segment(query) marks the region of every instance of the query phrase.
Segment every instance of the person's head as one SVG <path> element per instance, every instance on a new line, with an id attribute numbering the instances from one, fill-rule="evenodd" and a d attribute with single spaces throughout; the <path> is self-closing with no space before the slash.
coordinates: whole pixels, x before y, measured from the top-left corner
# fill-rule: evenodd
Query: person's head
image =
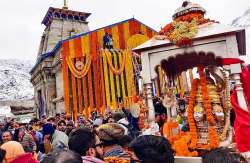
<path id="1" fill-rule="evenodd" d="M 247 161 L 239 154 L 230 150 L 231 149 L 223 148 L 219 148 L 212 150 L 206 153 L 202 156 L 202 163 L 212 163 L 210 162 L 217 163 L 247 163 Z"/>
<path id="2" fill-rule="evenodd" d="M 45 138 L 49 138 L 50 137 L 54 134 L 55 130 L 52 124 L 51 123 L 47 123 L 43 125 L 42 128 L 42 132 Z"/>
<path id="3" fill-rule="evenodd" d="M 60 115 L 60 119 L 61 119 L 65 120 L 66 118 L 66 117 L 65 113 L 61 113 Z"/>
<path id="4" fill-rule="evenodd" d="M 162 103 L 157 103 L 154 105 L 155 113 L 155 121 L 160 125 L 158 126 L 162 126 L 166 120 L 167 118 L 167 114 L 166 109 L 163 105 Z"/>
<path id="5" fill-rule="evenodd" d="M 47 116 L 46 115 L 42 115 L 41 117 L 41 121 L 44 123 L 47 122 Z"/>
<path id="6" fill-rule="evenodd" d="M 0 121 L 0 129 L 3 129 L 4 127 L 4 122 Z"/>
<path id="7" fill-rule="evenodd" d="M 117 112 L 113 113 L 113 116 L 112 116 L 115 122 L 117 122 L 121 119 L 125 117 L 125 114 L 122 112 Z"/>
<path id="8" fill-rule="evenodd" d="M 91 156 L 100 158 L 103 155 L 101 147 L 98 145 L 100 145 L 100 141 L 99 139 L 90 129 L 86 128 L 77 128 L 71 132 L 69 136 L 69 140 L 68 145 L 69 145 L 69 149 L 81 155 L 82 156 Z"/>
<path id="9" fill-rule="evenodd" d="M 55 123 L 55 118 L 53 117 L 51 117 L 47 119 L 47 122 L 53 124 Z"/>
<path id="10" fill-rule="evenodd" d="M 111 116 L 107 118 L 107 123 L 114 123 L 115 121 Z"/>
<path id="11" fill-rule="evenodd" d="M 117 145 L 119 144 L 120 140 L 124 135 L 125 131 L 123 127 L 119 124 L 115 123 L 109 123 L 99 126 L 96 130 L 96 132 L 102 143 L 104 147 L 110 146 Z"/>
<path id="12" fill-rule="evenodd" d="M 66 128 L 66 122 L 63 120 L 59 120 L 61 121 L 58 121 L 57 125 L 57 129 L 60 131 L 65 132 Z"/>
<path id="13" fill-rule="evenodd" d="M 15 122 L 13 122 L 13 128 L 16 129 L 20 127 L 19 123 Z"/>
<path id="14" fill-rule="evenodd" d="M 26 129 L 25 127 L 21 127 L 17 130 L 19 130 L 18 135 L 19 139 L 20 139 L 25 135 Z"/>
<path id="15" fill-rule="evenodd" d="M 130 143 L 129 147 L 134 153 L 135 154 L 132 159 L 141 161 L 141 163 L 174 163 L 174 156 L 173 151 L 170 144 L 166 138 L 157 136 L 149 135 L 143 135 L 145 136 L 140 136 L 135 139 Z"/>
<path id="16" fill-rule="evenodd" d="M 66 120 L 68 121 L 72 120 L 72 116 L 69 114 L 66 115 Z"/>
<path id="17" fill-rule="evenodd" d="M 127 151 L 128 149 L 129 144 L 132 142 L 133 138 L 132 137 L 128 135 L 125 135 L 120 139 L 119 144 L 120 145 L 124 148 L 123 149 Z"/>
<path id="18" fill-rule="evenodd" d="M 2 134 L 2 139 L 3 143 L 5 143 L 12 140 L 12 136 L 10 132 L 11 131 L 4 131 Z"/>
<path id="19" fill-rule="evenodd" d="M 50 153 L 43 158 L 40 162 L 41 163 L 82 163 L 82 159 L 80 155 L 79 154 L 74 152 L 70 150 L 65 149 L 61 149 L 59 150 L 55 150 L 51 153 Z"/>
<path id="20" fill-rule="evenodd" d="M 0 148 L 6 151 L 6 153 L 4 159 L 6 163 L 7 161 L 7 163 L 12 161 L 13 160 L 17 157 L 23 154 L 25 154 L 25 152 L 22 145 L 18 142 L 14 141 L 9 141 L 5 143 L 0 147 Z"/>
<path id="21" fill-rule="evenodd" d="M 56 116 L 54 116 L 58 119 L 60 119 L 60 113 L 56 113 Z"/>

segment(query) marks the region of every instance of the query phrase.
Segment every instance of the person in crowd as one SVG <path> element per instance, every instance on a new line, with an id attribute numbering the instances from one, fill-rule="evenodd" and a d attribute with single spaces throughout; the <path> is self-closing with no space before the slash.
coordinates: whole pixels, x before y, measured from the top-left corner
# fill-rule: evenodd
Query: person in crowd
<path id="1" fill-rule="evenodd" d="M 47 116 L 46 115 L 42 115 L 41 120 L 42 125 L 43 124 L 47 123 Z"/>
<path id="2" fill-rule="evenodd" d="M 155 121 L 159 126 L 161 130 L 164 124 L 167 120 L 167 111 L 163 104 L 161 102 L 157 102 L 154 106 L 155 112 Z"/>
<path id="3" fill-rule="evenodd" d="M 112 116 L 111 116 L 107 117 L 107 119 L 105 121 L 105 123 L 114 123 L 115 121 Z"/>
<path id="4" fill-rule="evenodd" d="M 35 140 L 33 136 L 27 131 L 25 127 L 21 127 L 20 129 L 19 127 L 19 141 L 22 145 L 25 151 L 25 152 L 29 152 L 31 153 L 35 152 L 37 148 Z"/>
<path id="5" fill-rule="evenodd" d="M 225 148 L 219 148 L 212 150 L 206 153 L 202 156 L 202 163 L 247 163 L 247 161 L 239 154 L 229 149 Z"/>
<path id="6" fill-rule="evenodd" d="M 129 148 L 134 152 L 130 155 L 132 155 L 132 160 L 133 160 L 143 163 L 174 163 L 174 154 L 170 144 L 166 138 L 157 136 L 149 135 L 143 135 L 145 136 L 140 136 L 135 139 L 130 143 Z"/>
<path id="7" fill-rule="evenodd" d="M 97 134 L 100 139 L 101 143 L 103 147 L 103 158 L 110 157 L 115 157 L 127 159 L 130 159 L 129 155 L 127 154 L 119 144 L 119 143 L 121 139 L 124 135 L 124 128 L 120 125 L 116 123 L 109 123 L 101 125 L 97 129 Z"/>
<path id="8" fill-rule="evenodd" d="M 58 128 L 57 127 L 57 123 L 55 121 L 55 117 L 49 117 L 47 120 L 47 122 L 53 125 L 54 129 Z"/>
<path id="9" fill-rule="evenodd" d="M 67 114 L 66 117 L 66 124 L 73 124 L 74 127 L 74 121 L 72 120 L 72 116 L 69 114 Z"/>
<path id="10" fill-rule="evenodd" d="M 55 120 L 56 125 L 59 121 L 60 121 L 61 117 L 60 113 L 56 113 Z"/>
<path id="11" fill-rule="evenodd" d="M 67 123 L 66 126 L 65 132 L 68 137 L 69 135 L 74 128 L 74 124 L 72 123 Z"/>
<path id="12" fill-rule="evenodd" d="M 13 141 L 9 141 L 5 143 L 0 147 L 0 148 L 5 151 L 6 151 L 6 154 L 5 154 L 3 163 L 21 163 L 25 162 L 30 163 L 37 163 L 37 161 L 33 159 L 33 158 L 31 153 L 25 153 L 25 152 L 22 146 L 19 142 Z"/>
<path id="13" fill-rule="evenodd" d="M 0 138 L 2 138 L 2 135 L 5 130 L 4 129 L 4 122 L 0 121 Z M 2 141 L 2 140 L 1 139 L 1 141 Z"/>
<path id="14" fill-rule="evenodd" d="M 42 128 L 43 128 L 42 131 L 44 138 L 44 142 L 45 153 L 48 153 L 52 151 L 52 149 L 60 148 L 65 146 L 68 147 L 68 137 L 65 133 L 58 130 L 54 129 L 53 125 L 49 123 L 45 124 L 44 124 Z"/>
<path id="15" fill-rule="evenodd" d="M 103 161 L 97 158 L 101 158 L 103 154 L 102 149 L 100 146 L 100 141 L 99 139 L 90 129 L 86 128 L 78 128 L 73 130 L 69 137 L 69 141 L 68 146 L 69 144 L 69 149 L 81 155 L 83 160 L 83 163 L 103 163 Z"/>
<path id="16" fill-rule="evenodd" d="M 132 142 L 133 138 L 132 137 L 128 135 L 124 135 L 121 139 L 120 138 L 119 145 L 121 145 L 123 149 L 127 152 L 129 151 L 129 144 Z"/>
<path id="17" fill-rule="evenodd" d="M 62 120 L 66 120 L 66 115 L 63 111 L 60 115 L 60 119 Z"/>
<path id="18" fill-rule="evenodd" d="M 4 160 L 4 156 L 5 158 L 6 151 L 0 148 L 0 162 L 2 163 Z"/>
<path id="19" fill-rule="evenodd" d="M 31 136 L 32 135 L 33 138 L 36 144 L 37 150 L 35 151 L 37 151 L 39 146 L 42 144 L 43 140 L 43 136 L 41 132 L 42 131 L 37 131 L 33 129 L 33 126 L 28 126 L 28 132 Z"/>
<path id="20" fill-rule="evenodd" d="M 69 150 L 65 149 L 58 149 L 56 150 L 55 150 L 44 157 L 40 162 L 41 163 L 82 163 L 82 160 L 80 155 L 79 154 Z"/>
<path id="21" fill-rule="evenodd" d="M 5 143 L 12 140 L 12 136 L 10 132 L 11 131 L 4 131 L 2 134 L 2 143 Z"/>
<path id="22" fill-rule="evenodd" d="M 59 120 L 57 124 L 57 130 L 64 132 L 65 132 L 66 128 L 66 121 L 64 120 Z"/>

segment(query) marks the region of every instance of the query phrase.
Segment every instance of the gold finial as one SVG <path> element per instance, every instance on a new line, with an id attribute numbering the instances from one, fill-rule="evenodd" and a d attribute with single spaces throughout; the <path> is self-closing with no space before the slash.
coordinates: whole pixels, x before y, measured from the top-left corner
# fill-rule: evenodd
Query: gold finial
<path id="1" fill-rule="evenodd" d="M 64 4 L 63 9 L 68 9 L 68 0 L 64 0 Z"/>

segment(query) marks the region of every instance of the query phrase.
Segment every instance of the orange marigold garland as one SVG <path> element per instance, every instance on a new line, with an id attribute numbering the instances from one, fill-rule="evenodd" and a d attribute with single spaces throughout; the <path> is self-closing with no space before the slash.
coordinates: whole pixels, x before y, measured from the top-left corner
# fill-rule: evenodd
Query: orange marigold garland
<path id="1" fill-rule="evenodd" d="M 209 22 L 216 22 L 214 21 L 209 19 L 205 19 L 204 16 L 204 14 L 200 13 L 191 13 L 175 18 L 174 21 L 166 25 L 159 33 L 161 35 L 165 35 L 170 41 L 178 46 L 184 46 L 192 44 L 192 38 L 194 38 L 198 32 L 198 26 Z"/>
<path id="2" fill-rule="evenodd" d="M 203 71 L 205 69 L 202 67 L 198 67 L 198 71 L 200 78 L 200 82 L 202 93 L 203 102 L 206 113 L 206 117 L 209 124 L 210 125 L 215 125 L 215 120 L 212 114 L 212 109 L 211 102 L 209 98 L 207 90 L 207 86 L 206 77 Z"/>
<path id="3" fill-rule="evenodd" d="M 208 148 L 210 149 L 217 148 L 219 145 L 219 139 L 215 126 L 215 120 L 212 114 L 212 107 L 211 102 L 209 98 L 207 90 L 206 77 L 203 70 L 204 70 L 204 67 L 198 67 L 198 72 L 200 76 L 200 81 L 202 92 L 203 101 L 205 112 L 206 110 L 206 116 L 208 124 L 208 131 L 210 143 Z"/>
<path id="4" fill-rule="evenodd" d="M 130 163 L 130 160 L 117 157 L 106 157 L 105 159 L 104 157 L 104 162 L 107 163 Z"/>
<path id="5" fill-rule="evenodd" d="M 195 149 L 196 149 L 197 143 L 197 131 L 194 118 L 193 116 L 194 114 L 194 110 L 193 110 L 196 98 L 197 88 L 198 83 L 198 79 L 194 79 L 192 82 L 192 87 L 190 88 L 192 88 L 189 99 L 189 103 L 187 113 L 190 130 L 191 140 L 190 148 Z"/>

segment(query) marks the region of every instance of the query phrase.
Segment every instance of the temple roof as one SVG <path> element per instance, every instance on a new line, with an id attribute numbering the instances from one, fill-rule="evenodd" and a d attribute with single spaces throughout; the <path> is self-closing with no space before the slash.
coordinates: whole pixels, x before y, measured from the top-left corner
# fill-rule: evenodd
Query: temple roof
<path id="1" fill-rule="evenodd" d="M 58 8 L 50 7 L 47 12 L 43 20 L 42 19 L 42 24 L 44 24 L 46 26 L 50 25 L 51 22 L 54 18 L 61 19 L 75 20 L 78 21 L 86 22 L 86 20 L 91 14 L 92 13 L 88 13 L 76 11 L 66 9 L 62 9 Z"/>
<path id="2" fill-rule="evenodd" d="M 195 40 L 199 39 L 212 38 L 222 36 L 224 36 L 232 34 L 236 34 L 237 41 L 239 45 L 238 44 L 240 54 L 242 55 L 246 55 L 246 50 L 245 33 L 245 29 L 240 27 L 227 26 L 219 23 L 213 23 L 209 22 L 209 23 L 199 26 L 198 32 L 196 36 L 192 39 Z M 169 46 L 174 45 L 167 38 L 165 39 L 158 39 L 155 37 L 152 38 L 146 42 L 135 48 L 133 50 L 137 52 L 141 52 L 149 49 L 153 49 L 159 47 L 165 46 Z"/>

